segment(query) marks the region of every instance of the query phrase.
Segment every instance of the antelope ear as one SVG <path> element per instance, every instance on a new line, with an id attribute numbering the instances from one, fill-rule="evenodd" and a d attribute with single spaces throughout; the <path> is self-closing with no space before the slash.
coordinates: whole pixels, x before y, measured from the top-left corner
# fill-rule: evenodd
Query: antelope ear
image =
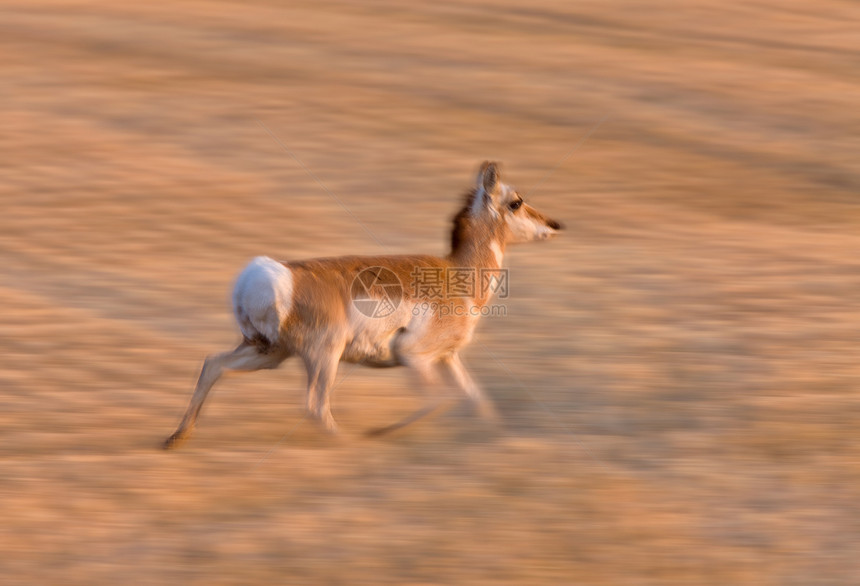
<path id="1" fill-rule="evenodd" d="M 500 175 L 498 163 L 486 161 L 481 165 L 477 180 L 477 187 L 480 192 L 482 190 L 488 194 L 494 194 L 500 183 Z"/>

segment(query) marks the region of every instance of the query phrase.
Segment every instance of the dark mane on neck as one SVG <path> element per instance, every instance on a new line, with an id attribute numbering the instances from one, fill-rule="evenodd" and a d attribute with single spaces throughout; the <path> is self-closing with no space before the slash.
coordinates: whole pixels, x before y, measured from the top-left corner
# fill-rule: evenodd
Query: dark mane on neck
<path id="1" fill-rule="evenodd" d="M 459 211 L 453 219 L 453 225 L 451 235 L 451 255 L 456 254 L 462 244 L 469 221 L 470 210 L 473 204 L 477 191 L 473 189 L 466 194 L 463 208 Z"/>

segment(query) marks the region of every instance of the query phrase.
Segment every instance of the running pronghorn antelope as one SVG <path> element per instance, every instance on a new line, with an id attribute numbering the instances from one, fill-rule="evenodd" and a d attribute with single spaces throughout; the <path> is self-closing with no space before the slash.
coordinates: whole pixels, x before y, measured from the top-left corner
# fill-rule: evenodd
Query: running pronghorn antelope
<path id="1" fill-rule="evenodd" d="M 546 239 L 556 234 L 562 227 L 525 203 L 518 192 L 501 181 L 497 164 L 486 162 L 480 168 L 476 187 L 468 193 L 464 206 L 455 217 L 449 255 L 443 258 L 426 255 L 343 257 L 279 263 L 268 257 L 256 257 L 239 275 L 233 293 L 234 312 L 244 339 L 235 350 L 207 357 L 189 405 L 179 427 L 165 442 L 165 448 L 173 448 L 190 435 L 207 395 L 214 383 L 226 372 L 273 369 L 293 354 L 302 358 L 308 374 L 307 405 L 308 414 L 330 432 L 337 431 L 330 405 L 331 392 L 340 360 L 375 367 L 409 366 L 426 389 L 438 385 L 440 374 L 472 401 L 482 416 L 494 417 L 494 407 L 467 373 L 458 353 L 470 340 L 479 317 L 491 298 L 492 288 L 477 287 L 466 295 L 438 295 L 453 288 L 452 275 L 467 270 L 486 272 L 500 271 L 506 244 Z M 403 287 L 421 273 L 443 278 L 437 289 Z M 396 429 L 434 410 L 436 402 L 376 434 Z"/>

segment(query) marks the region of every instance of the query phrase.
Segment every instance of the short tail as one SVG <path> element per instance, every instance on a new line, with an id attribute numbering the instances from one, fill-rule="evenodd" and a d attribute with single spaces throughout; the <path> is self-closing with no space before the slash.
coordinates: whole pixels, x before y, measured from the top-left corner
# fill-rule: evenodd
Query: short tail
<path id="1" fill-rule="evenodd" d="M 252 260 L 239 275 L 233 291 L 233 308 L 239 326 L 245 338 L 250 341 L 263 342 L 267 346 L 276 345 L 280 339 L 281 329 L 292 308 L 293 292 L 293 274 L 287 266 L 268 257 L 260 256 Z"/>

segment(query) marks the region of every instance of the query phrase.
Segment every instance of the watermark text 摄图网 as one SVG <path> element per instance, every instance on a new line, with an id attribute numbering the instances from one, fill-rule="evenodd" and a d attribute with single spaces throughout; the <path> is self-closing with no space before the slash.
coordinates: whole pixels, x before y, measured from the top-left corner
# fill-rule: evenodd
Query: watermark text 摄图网
<path id="1" fill-rule="evenodd" d="M 414 267 L 412 274 L 411 292 L 414 299 L 443 300 L 461 298 L 486 298 L 491 295 L 501 299 L 507 298 L 509 294 L 509 276 L 508 269 L 498 268 L 452 267 Z"/>

